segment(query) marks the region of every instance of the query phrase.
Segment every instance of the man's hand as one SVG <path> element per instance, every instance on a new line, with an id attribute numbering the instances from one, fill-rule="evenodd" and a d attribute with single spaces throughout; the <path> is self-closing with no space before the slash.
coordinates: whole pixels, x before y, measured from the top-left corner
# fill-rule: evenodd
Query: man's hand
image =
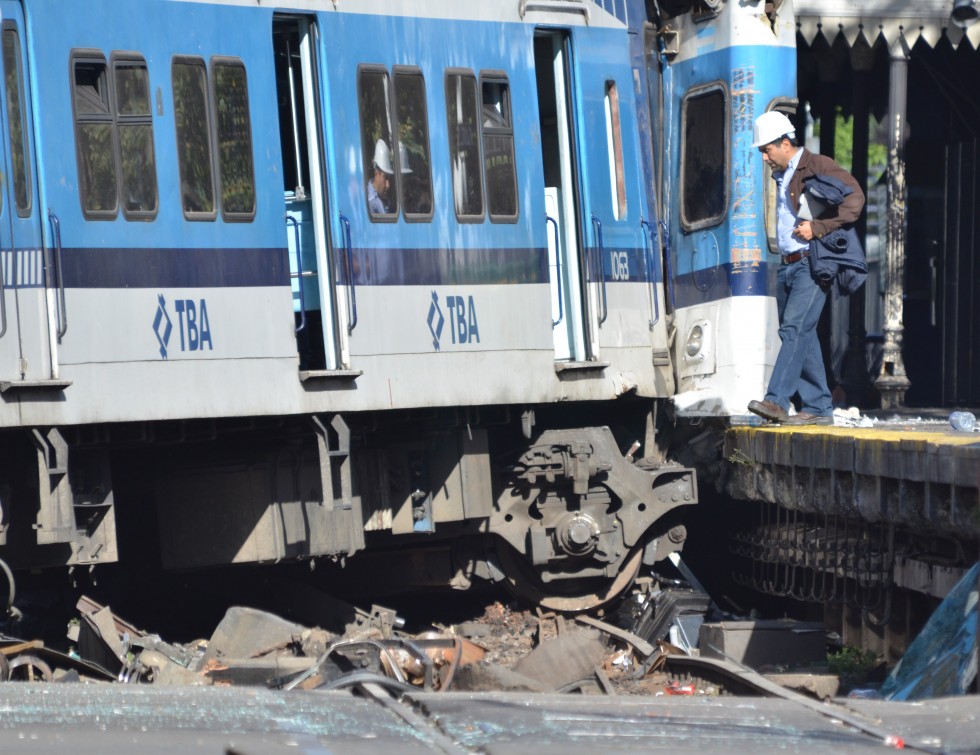
<path id="1" fill-rule="evenodd" d="M 794 235 L 803 240 L 808 241 L 812 240 L 814 236 L 811 224 L 809 220 L 803 220 L 798 224 L 794 230 Z"/>

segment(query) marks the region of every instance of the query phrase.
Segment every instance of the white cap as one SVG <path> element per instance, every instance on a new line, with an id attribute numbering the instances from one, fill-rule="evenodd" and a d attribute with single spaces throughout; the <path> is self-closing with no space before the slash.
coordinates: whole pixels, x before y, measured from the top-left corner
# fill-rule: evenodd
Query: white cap
<path id="1" fill-rule="evenodd" d="M 399 150 L 400 172 L 403 174 L 409 174 L 413 173 L 410 167 L 408 156 L 408 150 L 403 142 L 399 142 Z"/>
<path id="2" fill-rule="evenodd" d="M 379 139 L 376 144 L 374 156 L 374 166 L 383 172 L 390 175 L 394 173 L 392 165 L 390 149 L 384 140 Z"/>
<path id="3" fill-rule="evenodd" d="M 795 139 L 795 128 L 789 118 L 783 113 L 776 111 L 769 111 L 759 116 L 754 123 L 752 147 L 760 147 L 778 140 L 784 136 Z"/>

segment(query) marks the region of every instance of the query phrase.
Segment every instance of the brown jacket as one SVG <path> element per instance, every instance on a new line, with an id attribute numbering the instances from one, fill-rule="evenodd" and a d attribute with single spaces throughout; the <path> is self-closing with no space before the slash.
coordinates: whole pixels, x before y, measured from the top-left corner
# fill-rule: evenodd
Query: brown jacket
<path id="1" fill-rule="evenodd" d="M 828 208 L 821 218 L 810 222 L 815 238 L 820 238 L 841 227 L 851 225 L 857 221 L 865 204 L 865 196 L 856 180 L 850 173 L 842 168 L 830 158 L 802 148 L 802 154 L 790 181 L 789 196 L 793 205 L 794 213 L 798 214 L 804 180 L 815 175 L 823 175 L 833 177 L 843 182 L 852 189 L 852 193 L 848 195 L 840 205 Z"/>

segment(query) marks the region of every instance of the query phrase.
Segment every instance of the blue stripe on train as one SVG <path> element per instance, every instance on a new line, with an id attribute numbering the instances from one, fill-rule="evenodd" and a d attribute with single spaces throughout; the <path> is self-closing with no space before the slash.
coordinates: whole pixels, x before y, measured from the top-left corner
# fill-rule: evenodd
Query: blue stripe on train
<path id="1" fill-rule="evenodd" d="M 286 248 L 141 248 L 67 248 L 62 250 L 62 274 L 65 288 L 197 288 L 288 286 L 290 281 Z"/>
<path id="2" fill-rule="evenodd" d="M 351 251 L 356 285 L 394 285 L 423 286 L 442 285 L 535 284 L 549 282 L 547 248 L 440 249 L 427 249 L 356 248 Z M 342 263 L 339 269 L 346 270 Z"/>
<path id="3" fill-rule="evenodd" d="M 122 248 L 67 248 L 62 251 L 62 273 L 65 288 L 204 288 L 290 286 L 287 248 L 166 248 L 144 249 Z M 393 286 L 544 284 L 550 282 L 547 248 L 429 249 L 356 248 L 351 251 L 355 285 Z M 647 268 L 645 250 L 632 249 L 616 250 L 605 249 L 602 260 L 603 278 L 609 282 L 642 282 L 661 277 Z M 338 283 L 346 283 L 346 261 L 337 258 Z M 40 275 L 33 275 L 30 281 L 18 281 L 17 285 L 44 285 Z M 598 277 L 590 272 L 590 281 Z"/>
<path id="4" fill-rule="evenodd" d="M 355 248 L 352 253 L 356 285 L 427 285 L 535 284 L 549 282 L 548 253 L 546 248 L 472 249 L 459 250 L 435 249 L 383 249 Z M 610 282 L 641 282 L 657 276 L 655 270 L 652 276 L 645 261 L 646 250 L 634 249 L 615 250 L 605 249 L 602 263 L 603 278 Z M 599 277 L 590 271 L 589 281 Z"/>
<path id="5" fill-rule="evenodd" d="M 763 262 L 743 263 L 729 263 L 715 266 L 676 276 L 674 282 L 674 307 L 681 308 L 712 302 L 733 296 L 768 296 L 772 290 L 768 281 L 778 267 L 778 263 L 767 260 Z"/>

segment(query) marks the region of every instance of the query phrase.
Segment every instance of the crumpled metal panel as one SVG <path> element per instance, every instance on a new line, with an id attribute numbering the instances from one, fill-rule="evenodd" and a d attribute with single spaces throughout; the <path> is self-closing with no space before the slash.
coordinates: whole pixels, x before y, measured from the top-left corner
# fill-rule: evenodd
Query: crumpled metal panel
<path id="1" fill-rule="evenodd" d="M 962 578 L 936 610 L 882 686 L 880 692 L 885 699 L 900 701 L 912 701 L 967 694 L 977 673 L 978 605 L 978 579 L 980 564 L 976 564 Z"/>

